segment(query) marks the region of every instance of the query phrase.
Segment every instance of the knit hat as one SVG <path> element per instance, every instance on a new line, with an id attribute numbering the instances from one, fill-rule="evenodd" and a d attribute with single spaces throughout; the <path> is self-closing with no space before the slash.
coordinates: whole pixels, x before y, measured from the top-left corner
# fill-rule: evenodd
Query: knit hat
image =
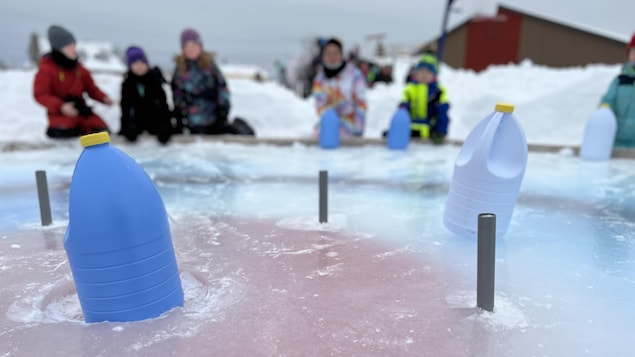
<path id="1" fill-rule="evenodd" d="M 329 39 L 330 38 L 323 37 L 321 37 L 317 39 L 317 42 L 318 48 L 322 49 L 326 44 Z"/>
<path id="2" fill-rule="evenodd" d="M 342 42 L 338 39 L 334 37 L 333 37 L 324 42 L 324 43 L 321 48 L 322 52 L 323 52 L 326 47 L 330 44 L 336 45 L 339 49 L 342 54 L 343 52 L 343 46 Z"/>
<path id="3" fill-rule="evenodd" d="M 64 47 L 72 43 L 76 43 L 74 36 L 67 30 L 60 26 L 56 25 L 51 25 L 48 30 L 48 39 L 52 49 L 59 51 Z"/>
<path id="4" fill-rule="evenodd" d="M 631 50 L 631 49 L 635 47 L 635 33 L 634 33 L 628 45 L 627 46 L 627 52 L 628 54 Z"/>
<path id="5" fill-rule="evenodd" d="M 130 46 L 126 51 L 126 58 L 128 67 L 130 67 L 133 63 L 137 61 L 141 61 L 147 64 L 148 64 L 148 61 L 146 56 L 144 52 L 140 47 L 134 46 Z"/>
<path id="6" fill-rule="evenodd" d="M 181 44 L 182 49 L 188 41 L 193 41 L 198 44 L 202 45 L 201 39 L 199 34 L 196 30 L 192 29 L 185 29 L 181 34 L 180 38 Z"/>
<path id="7" fill-rule="evenodd" d="M 424 54 L 419 60 L 414 70 L 418 70 L 424 68 L 436 75 L 438 74 L 438 61 L 435 55 L 433 54 Z"/>

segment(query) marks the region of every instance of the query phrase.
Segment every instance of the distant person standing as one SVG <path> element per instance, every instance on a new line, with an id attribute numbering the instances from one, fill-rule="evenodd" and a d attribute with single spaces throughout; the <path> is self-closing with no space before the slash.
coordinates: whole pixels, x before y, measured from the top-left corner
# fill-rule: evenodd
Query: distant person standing
<path id="1" fill-rule="evenodd" d="M 623 65 L 621 73 L 611 82 L 607 92 L 601 100 L 602 104 L 608 104 L 616 116 L 617 122 L 617 131 L 614 146 L 619 147 L 635 147 L 635 35 L 634 33 L 627 47 L 628 62 Z"/>
<path id="2" fill-rule="evenodd" d="M 342 43 L 334 38 L 330 38 L 322 48 L 320 65 L 318 73 L 313 83 L 313 95 L 318 116 L 322 115 L 327 109 L 334 109 L 339 118 L 340 137 L 361 137 L 364 131 L 367 107 L 366 100 L 366 84 L 365 79 L 359 70 L 354 64 L 344 61 Z M 319 132 L 319 125 L 315 130 Z"/>
<path id="3" fill-rule="evenodd" d="M 78 60 L 75 38 L 70 32 L 62 27 L 54 25 L 48 29 L 48 37 L 51 47 L 51 52 L 46 54 L 41 58 L 34 82 L 33 93 L 35 100 L 46 108 L 49 122 L 46 134 L 52 138 L 65 138 L 103 131 L 108 131 L 107 125 L 100 117 L 93 113 L 92 108 L 87 105 L 84 96 L 84 92 L 93 99 L 109 106 L 113 104 L 112 100 L 96 86 L 90 73 Z"/>
<path id="4" fill-rule="evenodd" d="M 186 29 L 181 34 L 180 38 L 182 53 L 175 58 L 176 67 L 172 80 L 172 87 L 175 112 L 185 121 L 185 125 L 189 130 L 190 134 L 205 134 L 209 135 L 228 134 L 235 134 L 254 135 L 254 131 L 244 120 L 236 118 L 231 125 L 228 120 L 228 116 L 230 109 L 230 93 L 225 79 L 219 68 L 215 62 L 212 53 L 204 52 L 201 38 L 198 32 L 192 29 Z"/>

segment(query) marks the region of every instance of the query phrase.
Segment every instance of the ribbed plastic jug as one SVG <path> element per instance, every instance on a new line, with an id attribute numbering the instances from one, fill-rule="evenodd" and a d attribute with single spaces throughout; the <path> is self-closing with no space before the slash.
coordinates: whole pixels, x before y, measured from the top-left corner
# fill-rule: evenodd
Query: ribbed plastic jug
<path id="1" fill-rule="evenodd" d="M 406 150 L 410 141 L 411 132 L 410 123 L 411 121 L 409 112 L 404 109 L 399 109 L 392 118 L 387 136 L 387 145 L 390 150 Z"/>
<path id="2" fill-rule="evenodd" d="M 86 322 L 115 321 L 135 321 L 155 317 L 177 306 L 182 306 L 184 298 L 165 207 L 156 187 L 144 170 L 130 157 L 110 144 L 108 133 L 104 132 L 80 137 L 84 149 L 76 164 L 70 187 L 69 223 L 64 240 L 64 244 Z"/>
<path id="3" fill-rule="evenodd" d="M 580 157 L 585 160 L 609 160 L 611 157 L 613 146 L 617 130 L 617 123 L 616 118 L 612 110 L 606 105 L 604 105 L 596 110 L 586 123 L 584 136 L 580 151 Z"/>
<path id="4" fill-rule="evenodd" d="M 496 226 L 497 236 L 503 236 L 508 228 L 517 199 L 527 163 L 528 149 L 524 132 L 519 122 L 512 114 L 514 109 L 513 105 L 498 103 L 494 112 L 479 122 L 468 135 L 457 157 L 444 213 L 444 224 L 450 231 L 462 236 L 476 236 L 479 213 L 494 213 L 497 218 Z"/>
<path id="5" fill-rule="evenodd" d="M 321 148 L 327 149 L 331 149 L 338 148 L 340 143 L 340 132 L 339 125 L 340 119 L 337 113 L 334 109 L 326 109 L 323 113 L 320 119 L 320 132 L 319 139 Z"/>

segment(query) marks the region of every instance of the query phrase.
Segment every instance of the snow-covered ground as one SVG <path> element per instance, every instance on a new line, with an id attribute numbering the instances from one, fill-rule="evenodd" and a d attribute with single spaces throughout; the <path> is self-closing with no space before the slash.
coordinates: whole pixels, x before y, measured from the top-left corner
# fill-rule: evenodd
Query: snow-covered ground
<path id="1" fill-rule="evenodd" d="M 497 102 L 507 102 L 516 105 L 515 115 L 523 125 L 529 144 L 577 145 L 581 143 L 585 122 L 597 107 L 612 78 L 619 73 L 619 65 L 590 65 L 586 67 L 558 69 L 544 67 L 525 62 L 518 65 L 494 66 L 480 73 L 441 67 L 440 82 L 447 87 L 451 103 L 451 120 L 449 135 L 450 139 L 463 140 L 478 120 L 492 112 Z M 254 73 L 259 70 L 255 67 L 228 65 L 227 69 L 232 97 L 232 116 L 242 116 L 253 124 L 259 137 L 268 138 L 291 138 L 308 137 L 317 118 L 311 100 L 302 100 L 274 82 L 259 82 L 236 78 L 248 73 Z M 44 109 L 35 102 L 32 96 L 33 71 L 13 71 L 0 72 L 0 82 L 4 84 L 0 89 L 0 144 L 17 141 L 40 142 L 49 140 L 44 135 L 47 123 Z M 365 138 L 378 138 L 386 128 L 402 95 L 405 74 L 410 59 L 396 59 L 394 76 L 398 81 L 391 85 L 380 84 L 368 92 L 369 106 Z M 99 74 L 94 76 L 98 85 L 117 102 L 120 96 L 121 76 Z M 106 121 L 114 132 L 118 130 L 120 111 L 117 105 L 109 108 L 97 103 L 95 109 Z"/>

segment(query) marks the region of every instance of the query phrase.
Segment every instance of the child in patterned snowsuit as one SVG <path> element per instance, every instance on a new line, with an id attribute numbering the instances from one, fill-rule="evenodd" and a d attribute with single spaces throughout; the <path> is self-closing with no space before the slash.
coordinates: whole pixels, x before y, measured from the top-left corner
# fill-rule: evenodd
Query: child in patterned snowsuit
<path id="1" fill-rule="evenodd" d="M 342 42 L 334 38 L 330 38 L 322 48 L 320 68 L 313 83 L 313 95 L 318 116 L 322 115 L 324 111 L 331 108 L 336 111 L 340 119 L 340 137 L 361 137 L 364 131 L 367 107 L 366 100 L 366 82 L 360 71 L 354 65 L 343 60 Z M 319 124 L 315 129 L 319 135 Z"/>

